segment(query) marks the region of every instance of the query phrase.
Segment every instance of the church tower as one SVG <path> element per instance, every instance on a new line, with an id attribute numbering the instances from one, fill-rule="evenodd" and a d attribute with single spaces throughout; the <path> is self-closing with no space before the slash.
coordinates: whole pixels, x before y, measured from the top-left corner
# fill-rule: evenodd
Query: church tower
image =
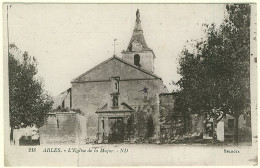
<path id="1" fill-rule="evenodd" d="M 135 25 L 132 36 L 126 51 L 123 50 L 122 52 L 122 56 L 123 60 L 132 64 L 133 64 L 138 67 L 146 70 L 153 73 L 154 71 L 154 60 L 155 56 L 153 50 L 148 47 L 145 41 L 143 33 L 141 26 L 140 13 L 138 9 L 137 8 L 136 15 L 136 20 Z"/>

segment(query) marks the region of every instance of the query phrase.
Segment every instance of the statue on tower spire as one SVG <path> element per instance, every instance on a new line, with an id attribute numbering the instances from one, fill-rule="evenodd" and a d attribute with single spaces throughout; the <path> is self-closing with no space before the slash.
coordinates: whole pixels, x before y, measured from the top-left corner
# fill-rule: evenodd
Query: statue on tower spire
<path id="1" fill-rule="evenodd" d="M 139 9 L 137 9 L 136 14 L 136 21 L 139 22 L 140 22 L 140 14 Z"/>
<path id="2" fill-rule="evenodd" d="M 136 19 L 134 28 L 133 33 L 133 34 L 130 41 L 128 46 L 127 51 L 132 51 L 133 49 L 132 47 L 132 43 L 135 41 L 139 42 L 142 47 L 143 51 L 144 50 L 150 49 L 149 48 L 146 43 L 144 38 L 143 33 L 141 26 L 140 13 L 138 8 L 136 11 Z"/>

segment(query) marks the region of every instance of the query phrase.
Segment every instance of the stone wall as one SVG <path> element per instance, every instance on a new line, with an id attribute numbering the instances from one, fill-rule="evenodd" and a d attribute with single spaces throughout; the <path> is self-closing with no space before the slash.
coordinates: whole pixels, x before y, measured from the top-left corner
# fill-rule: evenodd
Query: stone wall
<path id="1" fill-rule="evenodd" d="M 43 126 L 39 129 L 40 139 L 40 143 L 43 144 L 77 144 L 81 143 L 82 144 L 86 144 L 87 142 L 86 117 L 82 115 L 78 114 L 74 112 L 57 112 L 59 113 L 54 113 L 48 116 L 45 122 L 44 126 Z"/>
<path id="2" fill-rule="evenodd" d="M 160 139 L 165 142 L 167 142 L 177 136 L 183 135 L 186 133 L 186 129 L 187 121 L 185 117 L 181 112 L 177 111 L 174 110 L 174 104 L 176 97 L 174 93 L 164 93 L 159 95 L 159 117 L 160 123 L 159 121 L 160 127 Z"/>
<path id="3" fill-rule="evenodd" d="M 129 63 L 134 64 L 134 55 L 137 54 L 140 56 L 140 62 L 141 68 L 142 68 L 150 72 L 153 72 L 154 70 L 154 56 L 152 51 L 141 51 L 136 52 L 122 52 L 122 56 L 123 60 L 127 61 Z"/>
<path id="4" fill-rule="evenodd" d="M 88 132 L 88 137 L 91 139 L 96 139 L 98 120 L 97 114 L 95 113 L 97 109 L 106 103 L 110 102 L 111 85 L 110 81 L 104 81 L 102 82 L 94 82 L 76 83 L 72 83 L 72 108 L 76 109 L 80 109 L 88 118 L 87 126 Z M 144 100 L 148 100 L 153 97 L 157 94 L 165 91 L 162 81 L 159 79 L 151 79 L 149 80 L 133 80 L 119 81 L 119 90 L 120 94 L 119 99 L 119 103 L 125 102 L 129 105 L 135 110 L 141 105 L 145 105 Z M 147 93 L 143 92 L 144 87 L 149 88 Z"/>
<path id="5" fill-rule="evenodd" d="M 240 115 L 238 124 L 239 132 L 239 140 L 242 141 L 251 141 L 251 120 L 250 116 L 242 114 L 243 115 Z M 232 140 L 234 135 L 234 128 L 230 128 L 229 123 L 228 125 L 229 121 L 227 120 L 234 120 L 234 117 L 230 116 L 232 115 L 227 115 L 227 116 L 223 118 L 224 124 L 224 132 L 225 140 Z"/>
<path id="6" fill-rule="evenodd" d="M 173 115 L 179 115 L 174 111 L 174 107 L 175 97 L 173 93 L 168 93 L 170 94 L 160 94 L 159 97 L 159 111 L 162 124 L 167 125 L 167 124 L 171 124 L 172 119 Z"/>
<path id="7" fill-rule="evenodd" d="M 135 66 L 133 63 L 129 64 L 125 61 L 117 57 L 113 57 L 109 59 L 98 65 L 84 74 L 81 75 L 77 78 L 72 81 L 75 82 L 94 81 L 103 81 L 110 80 L 110 77 L 120 77 L 120 80 L 141 79 L 152 79 L 156 78 L 155 76 L 150 74 Z"/>
<path id="8" fill-rule="evenodd" d="M 134 113 L 135 132 L 136 132 L 135 138 L 137 141 L 144 142 L 154 142 L 160 138 L 160 134 L 159 117 L 159 94 L 156 94 L 155 96 L 145 100 L 144 99 L 142 105 L 139 105 L 137 109 Z M 141 129 L 140 130 L 140 125 L 142 125 Z M 153 130 L 153 134 L 152 132 L 151 130 Z M 141 137 L 140 135 L 141 133 Z"/>

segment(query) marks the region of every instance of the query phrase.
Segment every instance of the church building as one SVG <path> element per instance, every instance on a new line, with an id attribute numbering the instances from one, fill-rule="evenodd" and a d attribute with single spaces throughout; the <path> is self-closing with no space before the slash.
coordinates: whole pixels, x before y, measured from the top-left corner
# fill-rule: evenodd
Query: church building
<path id="1" fill-rule="evenodd" d="M 154 74 L 154 67 L 155 55 L 152 49 L 146 43 L 141 25 L 140 14 L 139 10 L 137 10 L 135 24 L 132 36 L 126 50 L 123 49 L 121 58 L 115 55 L 82 74 L 71 81 L 71 88 L 64 94 L 64 100 L 60 101 L 60 104 L 71 109 L 79 109 L 87 118 L 87 137 L 92 140 L 105 141 L 119 133 L 124 131 L 125 128 L 120 126 L 126 124 L 131 115 L 139 107 L 143 105 L 145 101 L 157 96 L 161 93 L 168 92 L 161 78 Z M 116 123 L 117 128 L 114 127 Z"/>

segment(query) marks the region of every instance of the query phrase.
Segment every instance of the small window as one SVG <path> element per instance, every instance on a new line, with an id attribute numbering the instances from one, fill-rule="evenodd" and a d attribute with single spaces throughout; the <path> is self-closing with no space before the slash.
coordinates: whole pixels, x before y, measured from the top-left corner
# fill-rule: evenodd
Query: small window
<path id="1" fill-rule="evenodd" d="M 139 66 L 140 66 L 140 55 L 139 54 L 135 54 L 134 57 L 134 65 Z"/>
<path id="2" fill-rule="evenodd" d="M 231 128 L 229 129 L 234 128 L 234 119 L 228 119 L 228 128 Z"/>

